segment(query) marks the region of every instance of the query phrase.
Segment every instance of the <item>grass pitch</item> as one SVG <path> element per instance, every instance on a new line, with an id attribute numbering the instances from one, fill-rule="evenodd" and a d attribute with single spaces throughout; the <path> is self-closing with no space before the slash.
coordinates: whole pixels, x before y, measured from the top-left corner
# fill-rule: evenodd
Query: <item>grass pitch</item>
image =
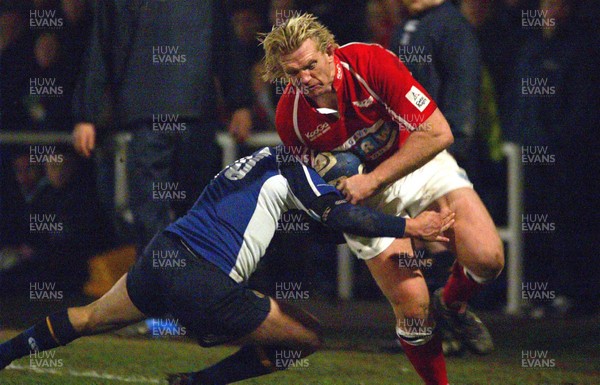
<path id="1" fill-rule="evenodd" d="M 196 370 L 208 366 L 235 351 L 231 346 L 205 349 L 191 342 L 168 340 L 132 339 L 108 335 L 80 339 L 65 347 L 57 349 L 50 353 L 36 357 L 27 357 L 13 363 L 13 367 L 0 372 L 0 385 L 26 385 L 53 384 L 57 385 L 128 384 L 167 384 L 164 380 L 165 373 Z M 546 361 L 539 362 L 543 367 L 523 367 L 521 351 L 502 347 L 495 353 L 486 357 L 465 356 L 448 358 L 447 363 L 451 384 L 458 385 L 475 384 L 537 384 L 541 385 L 600 384 L 600 368 L 597 355 L 585 356 L 590 350 L 585 348 L 579 354 L 567 353 L 548 349 Z M 244 382 L 248 384 L 338 385 L 377 385 L 422 384 L 403 354 L 368 351 L 324 350 L 309 357 L 297 368 Z M 3 331 L 0 335 L 0 340 L 4 340 L 16 333 Z M 334 344 L 344 342 L 333 340 Z M 545 349 L 535 349 L 541 353 Z"/>

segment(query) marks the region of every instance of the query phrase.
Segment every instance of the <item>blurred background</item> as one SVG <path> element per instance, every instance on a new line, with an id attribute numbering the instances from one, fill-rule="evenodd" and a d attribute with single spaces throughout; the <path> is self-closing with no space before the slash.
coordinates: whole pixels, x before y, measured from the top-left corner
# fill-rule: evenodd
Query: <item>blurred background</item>
<path id="1" fill-rule="evenodd" d="M 135 259 L 136 252 L 156 230 L 186 211 L 222 163 L 224 137 L 239 156 L 255 149 L 253 137 L 274 132 L 275 109 L 283 86 L 260 79 L 262 51 L 255 36 L 304 11 L 314 13 L 333 32 L 340 44 L 356 41 L 381 44 L 400 57 L 438 103 L 458 139 L 452 151 L 471 178 L 498 226 L 507 226 L 511 208 L 507 201 L 509 170 L 503 143 L 515 143 L 523 189 L 518 196 L 520 210 L 517 214 L 523 245 L 522 294 L 536 282 L 545 298 L 521 296 L 523 309 L 533 317 L 597 314 L 598 308 L 598 192 L 599 63 L 598 2 L 565 0 L 469 0 L 445 2 L 456 9 L 430 29 L 417 28 L 430 20 L 428 1 L 391 0 L 273 1 L 225 1 L 212 3 L 208 14 L 162 1 L 0 0 L 0 297 L 28 297 L 32 282 L 53 282 L 67 295 L 99 296 Z M 298 225 L 292 232 L 282 227 L 251 284 L 266 293 L 276 293 L 282 282 L 300 283 L 311 297 L 333 302 L 338 296 L 336 246 L 307 242 L 307 236 Z M 352 261 L 352 298 L 379 301 L 384 300 L 362 261 Z M 481 293 L 473 304 L 480 309 L 499 310 L 506 305 L 506 273 Z M 88 129 L 80 124 L 92 122 L 95 144 L 87 156 L 72 145 L 72 137 Z M 436 260 L 427 275 L 432 289 L 444 283 L 450 261 Z M 165 179 L 144 174 L 144 166 L 168 157 Z M 150 178 L 152 190 L 140 190 L 131 178 Z M 118 133 L 132 133 L 131 148 L 124 150 Z M 156 137 L 137 137 L 144 123 Z M 128 194 L 121 183 L 123 174 L 129 182 Z"/>

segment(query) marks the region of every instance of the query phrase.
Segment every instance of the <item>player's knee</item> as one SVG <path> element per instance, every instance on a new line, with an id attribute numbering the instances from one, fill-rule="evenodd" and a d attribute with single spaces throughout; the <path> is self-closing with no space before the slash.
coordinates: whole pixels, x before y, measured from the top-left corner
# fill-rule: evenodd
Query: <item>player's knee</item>
<path id="1" fill-rule="evenodd" d="M 504 268 L 504 253 L 502 244 L 500 241 L 498 245 L 491 245 L 481 248 L 477 253 L 477 258 L 475 263 L 464 265 L 473 279 L 479 283 L 484 284 L 492 281 L 498 277 Z"/>
<path id="2" fill-rule="evenodd" d="M 429 318 L 429 301 L 420 301 L 409 305 L 402 306 L 402 313 L 403 317 L 398 318 L 397 322 L 401 323 L 407 320 L 417 319 L 421 319 L 426 320 Z"/>
<path id="3" fill-rule="evenodd" d="M 483 256 L 482 261 L 480 268 L 482 270 L 481 275 L 484 279 L 491 281 L 498 277 L 504 268 L 504 253 L 502 244 L 500 243 L 498 246 L 492 247 L 487 250 Z"/>
<path id="4" fill-rule="evenodd" d="M 74 329 L 82 336 L 94 334 L 93 318 L 92 314 L 93 312 L 93 308 L 92 304 L 86 306 L 69 309 L 69 317 Z"/>
<path id="5" fill-rule="evenodd" d="M 323 333 L 321 325 L 317 318 L 306 312 L 291 305 L 284 303 L 279 303 L 278 301 L 277 305 L 280 311 L 291 317 L 301 325 L 295 338 L 299 347 L 308 352 L 312 353 L 320 349 L 323 343 Z"/>

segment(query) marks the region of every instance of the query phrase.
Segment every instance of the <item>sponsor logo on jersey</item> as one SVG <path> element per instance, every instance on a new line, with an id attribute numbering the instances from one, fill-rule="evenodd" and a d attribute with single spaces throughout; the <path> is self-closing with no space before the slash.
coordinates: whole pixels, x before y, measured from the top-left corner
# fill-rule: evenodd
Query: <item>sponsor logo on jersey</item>
<path id="1" fill-rule="evenodd" d="M 408 93 L 405 95 L 408 100 L 421 112 L 423 112 L 425 108 L 429 105 L 430 99 L 416 87 L 412 86 Z"/>
<path id="2" fill-rule="evenodd" d="M 308 141 L 313 141 L 324 134 L 328 131 L 330 130 L 331 126 L 326 122 L 318 125 L 315 130 L 306 133 L 306 137 L 310 140 Z"/>
<path id="3" fill-rule="evenodd" d="M 352 104 L 357 107 L 361 108 L 365 108 L 370 106 L 373 104 L 374 100 L 375 99 L 371 96 L 367 97 L 369 98 L 363 100 L 357 101 L 353 101 Z"/>
<path id="4" fill-rule="evenodd" d="M 336 77 L 338 80 L 342 78 L 342 66 L 339 64 L 337 64 L 336 67 Z"/>

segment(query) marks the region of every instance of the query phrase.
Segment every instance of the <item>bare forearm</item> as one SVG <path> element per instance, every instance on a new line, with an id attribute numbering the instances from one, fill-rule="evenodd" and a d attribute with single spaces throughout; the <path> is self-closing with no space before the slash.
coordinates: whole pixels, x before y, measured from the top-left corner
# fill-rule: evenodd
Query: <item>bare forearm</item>
<path id="1" fill-rule="evenodd" d="M 439 153 L 450 146 L 454 140 L 447 122 L 439 110 L 436 110 L 432 116 L 422 125 L 420 129 L 412 133 L 398 151 L 379 165 L 371 172 L 372 176 L 377 182 L 379 188 L 383 188 L 421 167 L 432 159 Z"/>

